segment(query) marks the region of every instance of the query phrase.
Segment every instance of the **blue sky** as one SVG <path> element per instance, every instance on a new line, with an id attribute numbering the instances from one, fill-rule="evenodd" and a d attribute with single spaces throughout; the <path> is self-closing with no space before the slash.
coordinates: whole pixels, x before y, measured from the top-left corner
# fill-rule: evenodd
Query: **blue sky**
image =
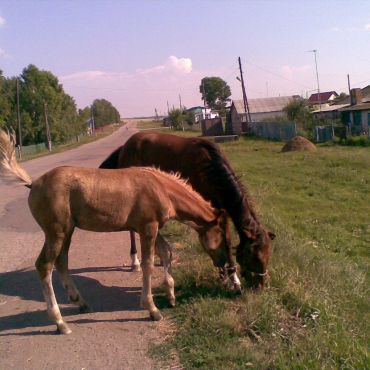
<path id="1" fill-rule="evenodd" d="M 240 83 L 235 78 L 238 74 L 238 55 L 242 59 L 248 98 L 297 94 L 308 96 L 317 88 L 313 53 L 306 52 L 316 48 L 321 91 L 347 91 L 347 72 L 350 76 L 352 87 L 363 87 L 370 84 L 370 0 L 334 1 L 315 0 L 287 1 L 280 0 L 262 1 L 105 1 L 101 0 L 79 1 L 40 1 L 0 0 L 0 66 L 5 76 L 19 75 L 25 67 L 31 63 L 58 76 L 66 92 L 74 97 L 79 108 L 88 105 L 96 98 L 106 98 L 118 108 L 122 116 L 152 115 L 156 107 L 160 113 L 167 111 L 167 100 L 170 106 L 179 106 L 179 94 L 186 107 L 201 104 L 199 86 L 201 78 L 207 76 L 218 76 L 226 80 L 232 91 L 232 98 L 241 99 Z"/>

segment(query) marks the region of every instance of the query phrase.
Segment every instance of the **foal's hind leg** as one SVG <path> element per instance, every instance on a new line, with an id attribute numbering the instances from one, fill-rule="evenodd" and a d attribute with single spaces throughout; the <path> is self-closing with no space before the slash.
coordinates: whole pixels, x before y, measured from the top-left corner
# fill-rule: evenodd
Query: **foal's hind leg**
<path id="1" fill-rule="evenodd" d="M 81 295 L 74 283 L 69 273 L 68 266 L 68 254 L 72 235 L 73 229 L 68 236 L 64 239 L 62 249 L 60 255 L 56 258 L 55 265 L 58 271 L 62 284 L 67 291 L 69 301 L 79 306 L 80 313 L 85 313 L 90 311 L 89 307 L 84 300 Z"/>
<path id="2" fill-rule="evenodd" d="M 158 233 L 155 245 L 157 254 L 158 254 L 163 264 L 165 276 L 164 281 L 165 288 L 167 297 L 170 305 L 175 306 L 174 280 L 172 276 L 171 261 L 172 263 L 172 254 L 171 247 L 163 237 Z"/>
<path id="3" fill-rule="evenodd" d="M 135 236 L 135 232 L 133 231 L 129 231 L 130 235 L 131 244 L 130 251 L 131 261 L 131 265 L 132 271 L 140 271 L 140 262 L 137 256 L 137 252 Z"/>
<path id="4" fill-rule="evenodd" d="M 61 251 L 63 243 L 63 237 L 54 236 L 50 237 L 46 236 L 44 245 L 35 265 L 39 275 L 41 282 L 43 294 L 47 305 L 47 311 L 50 319 L 57 324 L 57 332 L 64 334 L 70 334 L 71 330 L 65 322 L 62 317 L 56 300 L 54 290 L 52 284 L 52 272 L 55 260 Z"/>

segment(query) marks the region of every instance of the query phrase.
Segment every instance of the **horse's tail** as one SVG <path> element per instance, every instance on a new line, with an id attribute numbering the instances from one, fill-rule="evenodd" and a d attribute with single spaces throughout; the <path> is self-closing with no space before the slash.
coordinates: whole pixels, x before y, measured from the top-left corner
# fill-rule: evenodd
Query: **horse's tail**
<path id="1" fill-rule="evenodd" d="M 16 159 L 15 144 L 15 133 L 8 133 L 0 129 L 0 174 L 3 179 L 8 183 L 16 182 L 21 183 L 30 188 L 31 188 L 32 184 L 32 179 L 29 175 L 18 163 Z"/>
<path id="2" fill-rule="evenodd" d="M 108 169 L 114 169 L 118 168 L 118 165 L 119 153 L 121 149 L 121 147 L 119 147 L 113 152 L 100 164 L 99 168 Z"/>

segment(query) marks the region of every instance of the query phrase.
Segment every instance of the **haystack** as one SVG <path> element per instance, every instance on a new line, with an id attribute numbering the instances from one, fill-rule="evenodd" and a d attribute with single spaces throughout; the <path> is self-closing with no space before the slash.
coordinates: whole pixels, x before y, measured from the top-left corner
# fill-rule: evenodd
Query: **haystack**
<path id="1" fill-rule="evenodd" d="M 304 151 L 315 152 L 317 149 L 315 145 L 312 142 L 305 138 L 301 136 L 296 136 L 290 140 L 283 146 L 282 151 L 283 152 L 296 151 Z"/>

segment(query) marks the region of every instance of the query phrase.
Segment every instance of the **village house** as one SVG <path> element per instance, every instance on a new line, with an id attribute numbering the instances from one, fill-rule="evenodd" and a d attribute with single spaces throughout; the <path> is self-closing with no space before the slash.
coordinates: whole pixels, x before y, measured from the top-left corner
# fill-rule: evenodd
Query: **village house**
<path id="1" fill-rule="evenodd" d="M 248 102 L 249 111 L 251 122 L 258 122 L 277 117 L 286 117 L 286 114 L 283 110 L 290 102 L 301 98 L 297 95 L 292 95 L 290 96 L 274 97 L 255 99 L 249 99 Z M 227 126 L 228 133 L 239 134 L 247 131 L 248 113 L 246 114 L 243 100 L 233 100 L 230 108 Z"/>
<path id="2" fill-rule="evenodd" d="M 312 94 L 311 95 L 308 100 L 309 105 L 314 109 L 320 109 L 320 104 L 322 109 L 326 107 L 329 107 L 333 100 L 339 96 L 335 91 L 329 91 L 327 92 L 323 92 Z"/>
<path id="3" fill-rule="evenodd" d="M 370 133 L 370 129 L 370 85 L 362 89 L 358 88 L 351 89 L 349 100 L 351 104 L 338 110 L 342 113 L 342 122 L 349 127 L 352 134 Z"/>
<path id="4" fill-rule="evenodd" d="M 218 112 L 215 111 L 210 108 L 206 108 L 199 106 L 195 106 L 197 107 L 194 107 L 187 109 L 187 112 L 194 113 L 195 123 L 199 123 L 202 121 L 200 120 L 209 119 L 218 118 L 219 116 Z"/>

